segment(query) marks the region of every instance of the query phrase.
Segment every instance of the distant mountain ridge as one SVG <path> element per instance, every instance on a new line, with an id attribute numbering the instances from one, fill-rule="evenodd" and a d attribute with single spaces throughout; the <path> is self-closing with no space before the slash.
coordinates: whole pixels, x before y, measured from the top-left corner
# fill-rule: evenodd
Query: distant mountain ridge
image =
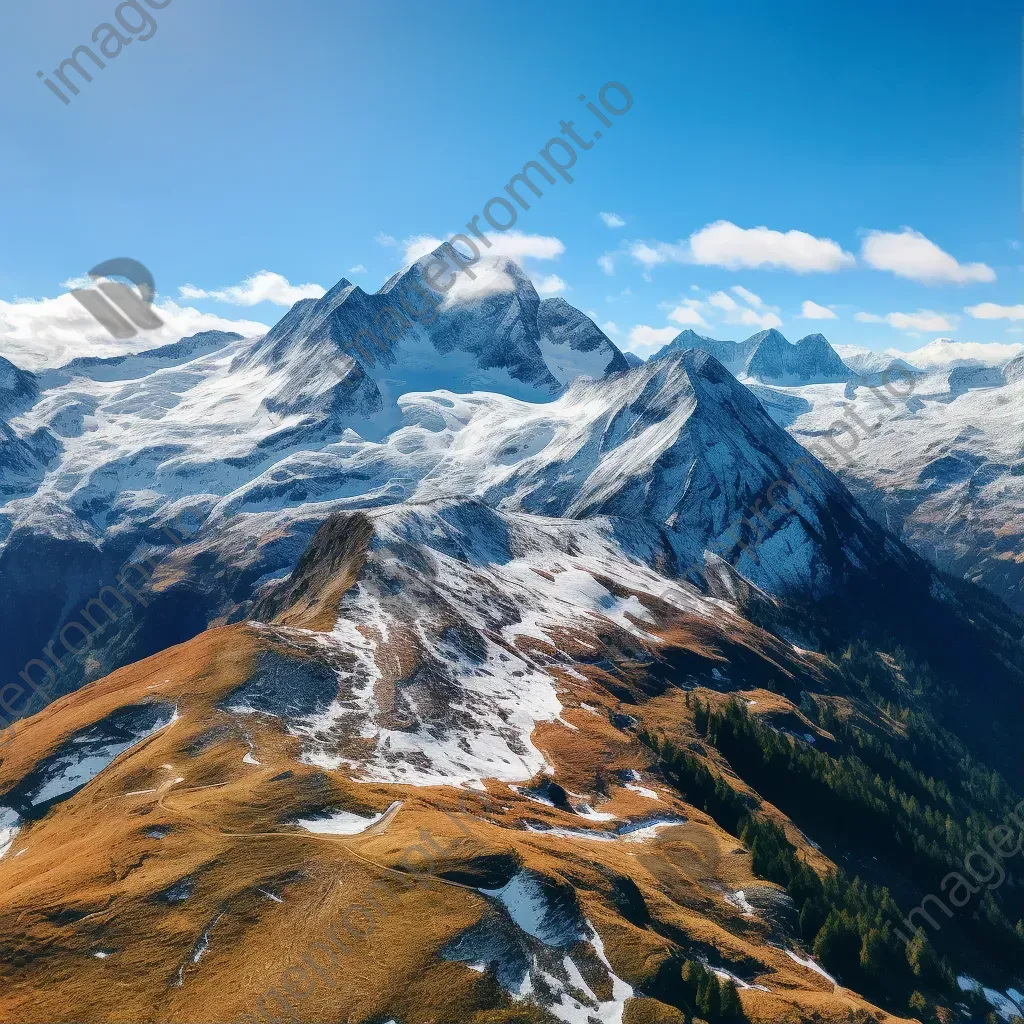
<path id="1" fill-rule="evenodd" d="M 820 333 L 810 334 L 791 344 L 778 330 L 773 328 L 759 332 L 740 342 L 718 340 L 699 335 L 691 329 L 686 329 L 654 355 L 652 359 L 661 358 L 671 352 L 689 348 L 703 350 L 716 358 L 736 376 L 752 378 L 764 383 L 777 384 L 837 383 L 851 381 L 856 375 Z"/>

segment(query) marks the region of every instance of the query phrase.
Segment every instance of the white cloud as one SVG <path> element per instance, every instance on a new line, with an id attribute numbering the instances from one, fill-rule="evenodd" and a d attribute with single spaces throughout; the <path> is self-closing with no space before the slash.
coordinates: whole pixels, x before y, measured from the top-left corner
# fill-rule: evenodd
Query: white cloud
<path id="1" fill-rule="evenodd" d="M 708 303 L 723 312 L 723 318 L 726 323 L 735 325 L 754 326 L 764 329 L 781 326 L 782 322 L 777 315 L 778 307 L 766 305 L 760 297 L 741 286 L 733 286 L 731 291 L 749 304 L 747 308 L 741 307 L 732 296 L 724 291 L 713 293 L 708 299 Z"/>
<path id="2" fill-rule="evenodd" d="M 524 259 L 552 260 L 563 254 L 565 250 L 565 244 L 557 237 L 523 233 L 516 231 L 509 231 L 488 236 L 493 246 L 485 249 L 481 244 L 481 254 L 506 256 L 520 262 Z"/>
<path id="3" fill-rule="evenodd" d="M 620 228 L 625 226 L 625 220 L 615 213 L 607 212 L 601 212 L 599 215 L 606 226 L 610 228 Z"/>
<path id="4" fill-rule="evenodd" d="M 365 266 L 361 264 L 357 264 L 349 269 L 348 273 L 355 274 L 359 274 L 366 273 L 367 271 Z"/>
<path id="5" fill-rule="evenodd" d="M 764 308 L 764 303 L 760 297 L 742 286 L 736 285 L 731 288 L 732 292 L 737 295 L 751 307 L 758 309 Z"/>
<path id="6" fill-rule="evenodd" d="M 695 304 L 690 302 L 686 302 L 672 308 L 668 315 L 668 319 L 685 326 L 708 326 L 706 322 L 699 312 L 699 303 Z"/>
<path id="7" fill-rule="evenodd" d="M 444 305 L 476 301 L 485 295 L 514 290 L 515 283 L 504 263 L 510 260 L 522 266 L 527 259 L 550 260 L 562 254 L 566 248 L 560 239 L 551 236 L 533 235 L 510 231 L 490 236 L 493 245 L 488 250 L 480 243 L 481 257 L 479 262 L 469 263 L 470 252 L 462 239 L 454 244 L 464 252 L 472 273 L 458 273 L 444 300 Z M 443 243 L 441 239 L 428 235 L 419 235 L 405 239 L 402 244 L 406 263 L 411 263 L 430 253 Z M 568 287 L 559 276 L 552 274 L 540 279 L 535 285 L 541 294 L 554 294 Z"/>
<path id="8" fill-rule="evenodd" d="M 629 350 L 645 357 L 656 351 L 669 342 L 679 334 L 678 329 L 670 326 L 662 328 L 657 328 L 645 325 L 636 325 L 630 331 L 625 347 Z"/>
<path id="9" fill-rule="evenodd" d="M 828 238 L 818 238 L 803 231 L 791 230 L 783 233 L 763 226 L 745 229 L 725 220 L 719 220 L 690 235 L 689 242 L 689 255 L 692 262 L 729 268 L 784 268 L 798 273 L 819 272 L 833 272 L 856 264 L 853 255 L 844 251 L 838 243 Z"/>
<path id="10" fill-rule="evenodd" d="M 974 306 L 966 307 L 965 312 L 975 319 L 993 320 L 998 319 L 1006 319 L 1014 321 L 1024 319 L 1024 303 L 1012 306 L 1005 306 L 990 302 L 986 302 Z"/>
<path id="11" fill-rule="evenodd" d="M 928 310 L 918 310 L 914 313 L 892 312 L 882 316 L 864 312 L 855 313 L 854 319 L 860 322 L 869 323 L 885 323 L 899 330 L 914 331 L 931 331 L 954 330 L 960 318 Z"/>
<path id="12" fill-rule="evenodd" d="M 780 327 L 782 323 L 781 319 L 773 312 L 760 312 L 750 309 L 744 309 L 739 318 L 739 323 L 750 326 L 757 326 L 763 330 Z"/>
<path id="13" fill-rule="evenodd" d="M 873 351 L 863 346 L 836 344 L 831 345 L 843 360 L 856 356 L 869 354 Z"/>
<path id="14" fill-rule="evenodd" d="M 739 306 L 733 298 L 723 291 L 719 291 L 709 296 L 708 303 L 728 313 L 738 310 Z"/>
<path id="15" fill-rule="evenodd" d="M 399 244 L 394 237 L 383 232 L 379 232 L 375 237 L 375 241 L 380 245 L 384 247 L 395 247 Z"/>
<path id="16" fill-rule="evenodd" d="M 826 320 L 837 319 L 837 314 L 829 308 L 818 304 L 810 300 L 804 300 L 802 304 L 801 311 L 798 318 L 817 320 Z"/>
<path id="17" fill-rule="evenodd" d="M 217 290 L 209 291 L 187 284 L 178 288 L 182 299 L 211 299 L 229 304 L 249 306 L 267 302 L 282 306 L 290 306 L 301 299 L 318 298 L 324 295 L 325 289 L 318 284 L 312 283 L 293 285 L 281 274 L 262 270 L 247 278 L 240 284 Z"/>
<path id="18" fill-rule="evenodd" d="M 491 245 L 488 249 L 483 242 L 477 242 L 481 256 L 497 256 L 511 258 L 521 265 L 525 259 L 551 260 L 556 258 L 566 251 L 564 243 L 556 237 L 531 234 L 515 231 L 487 235 Z M 411 263 L 428 254 L 442 244 L 442 240 L 432 235 L 419 235 L 404 239 L 403 244 L 405 263 Z M 456 245 L 468 255 L 472 254 L 461 239 Z"/>
<path id="19" fill-rule="evenodd" d="M 610 276 L 614 274 L 614 259 L 611 253 L 605 253 L 596 260 L 598 264 L 606 275 Z"/>
<path id="20" fill-rule="evenodd" d="M 611 321 L 607 321 L 600 324 L 600 329 L 608 336 L 612 338 L 617 338 L 621 336 L 621 330 L 615 322 Z"/>
<path id="21" fill-rule="evenodd" d="M 539 295 L 543 296 L 554 295 L 567 290 L 568 286 L 562 278 L 555 274 L 551 274 L 533 282 Z"/>
<path id="22" fill-rule="evenodd" d="M 962 264 L 922 234 L 909 227 L 905 227 L 899 232 L 867 231 L 862 244 L 861 257 L 871 268 L 890 271 L 897 276 L 927 284 L 989 282 L 995 280 L 995 272 L 984 263 Z"/>
<path id="23" fill-rule="evenodd" d="M 248 320 L 232 320 L 178 305 L 170 299 L 153 306 L 165 323 L 161 327 L 143 332 L 131 339 L 113 339 L 73 297 L 65 294 L 54 298 L 26 299 L 9 302 L 0 300 L 0 351 L 20 368 L 32 370 L 58 366 L 80 356 L 110 357 L 152 349 L 207 330 L 235 331 L 247 337 L 262 334 L 269 330 L 265 324 Z"/>
<path id="24" fill-rule="evenodd" d="M 431 235 L 422 234 L 405 238 L 402 243 L 405 263 L 412 263 L 429 254 L 443 244 L 443 240 Z"/>
<path id="25" fill-rule="evenodd" d="M 957 342 L 947 338 L 940 338 L 914 351 L 906 352 L 890 349 L 886 350 L 886 354 L 902 358 L 911 364 L 924 369 L 946 366 L 958 360 L 973 360 L 989 365 L 999 365 L 1024 352 L 1024 344 L 979 343 L 975 342 Z"/>
<path id="26" fill-rule="evenodd" d="M 668 262 L 686 262 L 687 255 L 685 246 L 681 244 L 675 245 L 663 242 L 656 242 L 652 245 L 644 241 L 626 242 L 626 250 L 632 258 L 646 268 Z"/>

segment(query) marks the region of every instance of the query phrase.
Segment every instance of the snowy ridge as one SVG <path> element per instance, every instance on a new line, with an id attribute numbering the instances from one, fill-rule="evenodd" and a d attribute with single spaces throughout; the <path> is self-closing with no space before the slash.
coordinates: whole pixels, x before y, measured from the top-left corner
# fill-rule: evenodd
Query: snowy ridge
<path id="1" fill-rule="evenodd" d="M 682 572 L 702 573 L 706 548 L 718 550 L 757 586 L 773 594 L 825 594 L 853 572 L 872 574 L 900 555 L 833 477 L 812 461 L 799 493 L 800 513 L 783 517 L 752 547 L 750 510 L 776 480 L 786 480 L 804 452 L 720 363 L 700 350 L 675 352 L 632 369 L 590 320 L 561 300 L 542 302 L 516 263 L 497 259 L 478 266 L 474 288 L 453 289 L 435 308 L 423 280 L 426 256 L 370 295 L 343 279 L 320 299 L 299 301 L 264 337 L 200 336 L 146 357 L 89 361 L 55 373 L 33 403 L 0 430 L 0 599 L 13 609 L 13 641 L 0 668 L 15 674 L 44 647 L 72 609 L 82 607 L 133 555 L 170 551 L 162 526 L 198 539 L 174 556 L 176 577 L 188 581 L 189 591 L 156 619 L 181 625 L 165 635 L 147 630 L 140 608 L 110 629 L 120 637 L 94 671 L 116 668 L 121 656 L 143 657 L 164 644 L 178 642 L 257 595 L 258 587 L 289 572 L 315 528 L 333 512 L 471 495 L 494 507 L 553 517 L 608 515 L 644 521 L 665 536 L 667 556 Z M 358 332 L 388 323 L 387 308 L 404 311 L 405 328 L 375 345 Z M 26 578 L 21 565 L 75 566 L 59 584 L 42 572 Z"/>
<path id="2" fill-rule="evenodd" d="M 765 388 L 761 399 L 773 417 L 839 475 L 880 523 L 942 569 L 981 583 L 1019 612 L 1024 610 L 1024 567 L 1017 558 L 1024 536 L 1024 379 L 1012 361 L 1001 371 L 989 367 L 959 366 L 911 376 L 895 373 L 889 381 L 870 381 L 874 386 L 821 385 Z"/>
<path id="3" fill-rule="evenodd" d="M 658 359 L 678 351 L 696 349 L 712 355 L 739 378 L 747 378 L 766 383 L 785 384 L 820 383 L 852 380 L 856 375 L 821 334 L 811 334 L 791 344 L 778 330 L 770 329 L 759 332 L 741 342 L 722 341 L 702 336 L 687 328 L 650 358 Z"/>
<path id="4" fill-rule="evenodd" d="M 555 721 L 562 711 L 553 670 L 576 663 L 564 650 L 567 633 L 594 649 L 601 634 L 621 630 L 656 643 L 654 616 L 636 597 L 616 597 L 608 582 L 694 614 L 720 620 L 736 613 L 681 583 L 671 583 L 649 565 L 665 557 L 658 531 L 638 529 L 624 536 L 622 525 L 600 517 L 581 522 L 499 512 L 479 502 L 441 501 L 423 505 L 404 505 L 371 513 L 374 534 L 360 581 L 342 599 L 335 628 L 329 635 L 290 630 L 284 632 L 334 658 L 339 668 L 340 694 L 327 710 L 290 723 L 304 739 L 307 761 L 329 769 L 352 767 L 360 780 L 418 785 L 479 785 L 484 777 L 519 783 L 544 770 L 546 761 L 531 739 L 536 724 Z M 344 530 L 345 521 L 323 527 Z"/>

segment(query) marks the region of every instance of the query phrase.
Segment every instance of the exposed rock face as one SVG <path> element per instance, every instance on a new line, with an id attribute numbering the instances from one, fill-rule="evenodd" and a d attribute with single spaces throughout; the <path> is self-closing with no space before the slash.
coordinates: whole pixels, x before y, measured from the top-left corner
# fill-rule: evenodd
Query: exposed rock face
<path id="1" fill-rule="evenodd" d="M 8 418 L 14 413 L 31 404 L 38 397 L 39 387 L 36 375 L 19 369 L 7 359 L 0 357 L 0 419 Z"/>

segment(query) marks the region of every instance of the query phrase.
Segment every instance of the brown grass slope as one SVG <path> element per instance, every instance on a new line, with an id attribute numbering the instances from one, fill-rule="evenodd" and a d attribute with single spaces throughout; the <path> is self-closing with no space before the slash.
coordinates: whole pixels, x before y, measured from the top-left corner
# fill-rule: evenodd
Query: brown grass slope
<path id="1" fill-rule="evenodd" d="M 639 843 L 554 835 L 526 828 L 610 829 L 613 825 L 530 800 L 525 792 L 544 778 L 513 787 L 491 780 L 483 791 L 361 783 L 358 768 L 325 771 L 302 760 L 302 742 L 271 716 L 233 714 L 224 703 L 268 652 L 299 659 L 311 657 L 286 642 L 287 632 L 244 624 L 220 627 L 85 687 L 22 723 L 0 762 L 0 802 L 45 756 L 119 707 L 157 699 L 176 704 L 176 721 L 120 755 L 86 786 L 20 831 L 0 865 L 0 1022 L 304 1020 L 410 1024 L 554 1020 L 531 1000 L 514 1000 L 487 972 L 441 958 L 444 947 L 483 918 L 493 905 L 476 889 L 513 867 L 525 867 L 570 892 L 600 935 L 613 970 L 635 989 L 624 1016 L 630 1024 L 683 1020 L 670 997 L 681 956 L 699 956 L 771 991 L 743 990 L 743 1009 L 751 1021 L 887 1020 L 887 1014 L 793 962 L 779 947 L 792 941 L 771 913 L 746 916 L 724 897 L 731 892 L 777 888 L 752 876 L 749 854 L 702 811 L 688 805 L 658 776 L 636 730 L 683 732 L 697 755 L 714 760 L 693 732 L 690 711 L 673 679 L 710 683 L 714 668 L 728 668 L 733 691 L 749 696 L 765 714 L 800 715 L 774 680 L 827 692 L 835 685 L 828 667 L 754 626 L 732 617 L 722 626 L 643 596 L 660 625 L 639 658 L 637 637 L 608 622 L 596 624 L 584 639 L 567 629 L 558 646 L 578 656 L 573 673 L 552 669 L 564 710 L 559 720 L 539 726 L 533 736 L 561 789 L 622 820 L 678 814 L 680 822 Z M 322 547 L 289 581 L 287 596 L 264 608 L 290 626 L 327 629 L 340 595 L 358 576 L 368 535 L 358 522 L 342 544 Z M 355 836 L 311 834 L 293 822 L 327 807 L 379 814 L 396 802 L 401 805 L 372 828 Z M 768 808 L 819 871 L 830 866 L 776 810 Z M 657 799 L 626 787 L 630 770 Z M 172 899 L 186 881 L 192 895 Z M 701 695 L 719 699 L 713 683 Z"/>

